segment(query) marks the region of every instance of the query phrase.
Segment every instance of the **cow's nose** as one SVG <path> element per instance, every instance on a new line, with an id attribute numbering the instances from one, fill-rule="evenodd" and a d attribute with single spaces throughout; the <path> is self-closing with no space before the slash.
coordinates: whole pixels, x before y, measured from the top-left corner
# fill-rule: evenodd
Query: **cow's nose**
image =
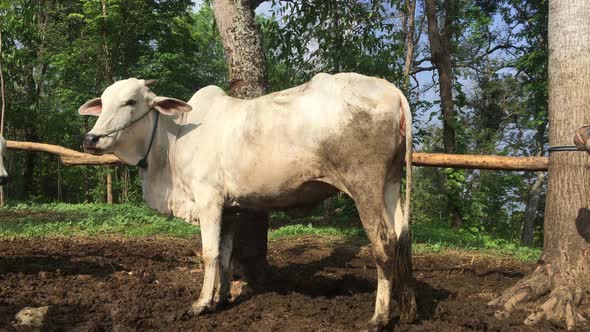
<path id="1" fill-rule="evenodd" d="M 2 175 L 4 176 L 0 176 L 0 186 L 2 186 L 8 184 L 10 181 L 10 177 L 7 175 Z"/>
<path id="2" fill-rule="evenodd" d="M 101 137 L 91 134 L 86 134 L 84 137 L 83 141 L 83 145 L 86 146 L 91 147 L 95 146 L 98 141 L 100 138 Z"/>

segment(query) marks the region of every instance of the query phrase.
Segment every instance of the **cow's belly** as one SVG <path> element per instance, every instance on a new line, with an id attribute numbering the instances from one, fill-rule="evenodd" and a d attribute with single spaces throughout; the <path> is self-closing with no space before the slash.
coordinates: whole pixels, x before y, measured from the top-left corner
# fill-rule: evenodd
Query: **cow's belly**
<path id="1" fill-rule="evenodd" d="M 331 185 L 318 181 L 307 181 L 298 186 L 286 188 L 282 190 L 264 192 L 266 191 L 254 192 L 247 195 L 237 198 L 236 202 L 240 207 L 256 209 L 276 209 L 299 208 L 312 206 L 316 205 L 337 192 L 338 190 Z"/>

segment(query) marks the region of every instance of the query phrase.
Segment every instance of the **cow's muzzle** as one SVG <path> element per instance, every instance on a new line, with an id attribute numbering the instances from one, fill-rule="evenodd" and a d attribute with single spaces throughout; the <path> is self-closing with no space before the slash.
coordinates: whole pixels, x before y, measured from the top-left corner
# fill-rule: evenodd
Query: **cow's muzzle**
<path id="1" fill-rule="evenodd" d="M 85 151 L 92 154 L 102 154 L 103 150 L 96 147 L 96 145 L 98 142 L 100 138 L 100 136 L 99 136 L 89 133 L 84 136 L 82 143 L 83 146 Z"/>
<path id="2" fill-rule="evenodd" d="M 0 176 L 0 186 L 3 186 L 9 183 L 11 179 L 8 175 L 2 175 L 4 176 Z"/>

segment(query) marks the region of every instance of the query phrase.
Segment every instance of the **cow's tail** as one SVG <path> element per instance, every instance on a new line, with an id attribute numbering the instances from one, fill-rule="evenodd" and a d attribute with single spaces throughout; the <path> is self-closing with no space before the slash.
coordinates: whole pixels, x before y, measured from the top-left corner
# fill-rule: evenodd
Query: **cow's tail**
<path id="1" fill-rule="evenodd" d="M 417 313 L 417 308 L 415 292 L 415 282 L 412 271 L 412 256 L 411 249 L 412 237 L 409 223 L 410 217 L 410 209 L 412 182 L 412 117 L 410 107 L 406 97 L 398 89 L 401 99 L 401 109 L 403 116 L 405 127 L 405 150 L 406 172 L 406 191 L 404 209 L 404 218 L 400 234 L 397 234 L 398 238 L 394 255 L 394 280 L 396 280 L 394 291 L 394 295 L 400 306 L 400 320 L 407 322 L 411 322 L 415 320 Z"/>
<path id="2" fill-rule="evenodd" d="M 406 149 L 405 153 L 406 173 L 406 191 L 404 209 L 404 222 L 403 227 L 409 227 L 410 209 L 411 194 L 412 182 L 412 154 L 413 150 L 412 145 L 413 141 L 412 130 L 412 116 L 410 107 L 406 97 L 400 90 L 401 102 L 401 106 L 405 119 L 405 144 Z"/>

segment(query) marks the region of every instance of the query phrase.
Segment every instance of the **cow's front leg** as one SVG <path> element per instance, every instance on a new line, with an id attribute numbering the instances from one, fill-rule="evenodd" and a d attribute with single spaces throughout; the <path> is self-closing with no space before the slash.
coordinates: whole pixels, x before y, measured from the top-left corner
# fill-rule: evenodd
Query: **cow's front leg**
<path id="1" fill-rule="evenodd" d="M 221 274 L 220 268 L 221 239 L 221 228 L 222 224 L 221 213 L 222 210 L 220 202 L 211 201 L 210 204 L 203 206 L 198 210 L 200 223 L 202 242 L 202 254 L 205 270 L 203 283 L 199 298 L 193 303 L 189 312 L 190 314 L 197 315 L 216 308 L 218 303 L 215 298 L 216 281 Z"/>

